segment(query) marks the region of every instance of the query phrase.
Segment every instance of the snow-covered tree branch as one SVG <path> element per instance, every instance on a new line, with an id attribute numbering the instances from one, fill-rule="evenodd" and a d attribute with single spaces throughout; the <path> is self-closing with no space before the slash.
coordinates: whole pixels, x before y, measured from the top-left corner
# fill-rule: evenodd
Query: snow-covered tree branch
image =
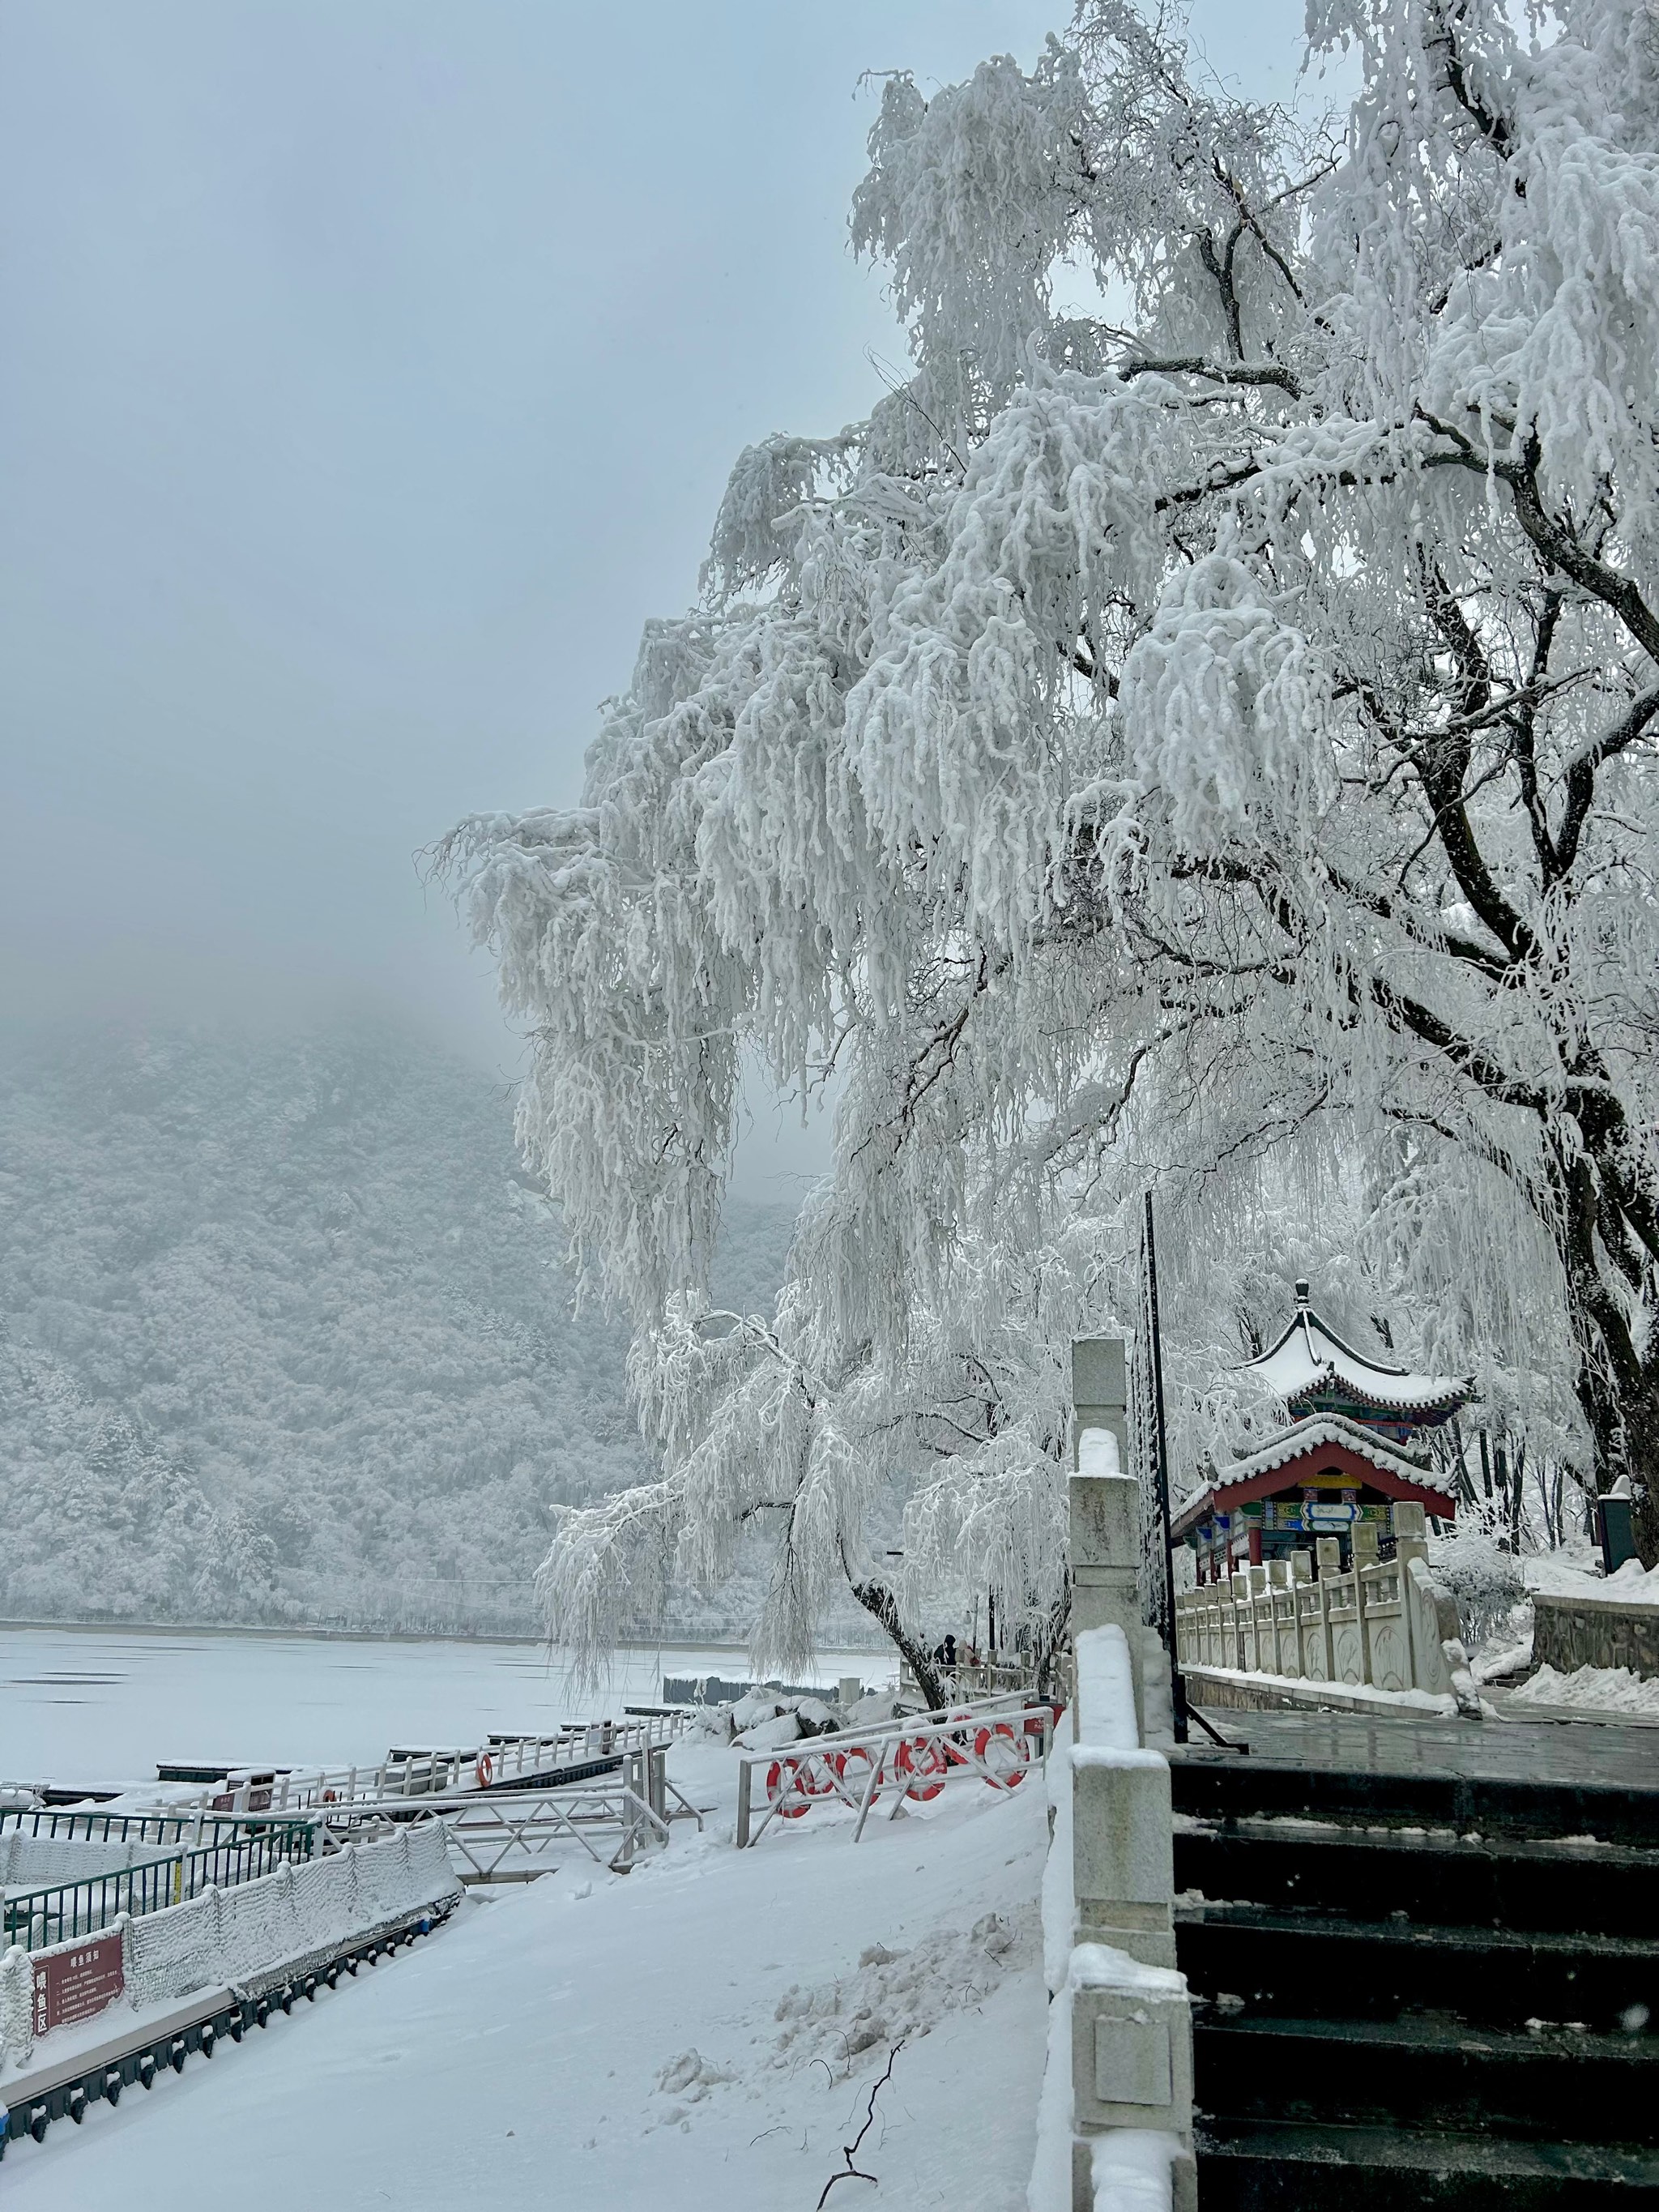
<path id="1" fill-rule="evenodd" d="M 740 458 L 696 609 L 647 631 L 632 687 L 606 714 L 580 811 L 464 823 L 446 855 L 537 1053 L 520 1123 L 588 1260 L 649 1328 L 705 1275 L 745 1048 L 788 1085 L 843 1070 L 834 1184 L 787 1297 L 836 1401 L 856 1375 L 885 1393 L 975 1237 L 1040 1247 L 1058 1219 L 1159 1179 L 1202 1249 L 1224 1217 L 1249 1244 L 1261 1175 L 1359 1178 L 1355 1231 L 1401 1301 L 1473 1331 L 1462 1360 L 1571 1393 L 1572 1451 L 1601 1482 L 1636 1476 L 1644 1557 L 1659 1554 L 1659 1351 L 1650 1327 L 1659 1248 L 1655 728 L 1659 726 L 1659 42 L 1650 11 L 1626 0 L 1560 0 L 1518 21 L 1491 0 L 1314 0 L 1312 48 L 1356 56 L 1361 88 L 1340 127 L 1241 101 L 1199 79 L 1169 18 L 1091 0 L 1029 75 L 1002 58 L 928 101 L 902 76 L 885 82 L 853 241 L 888 261 L 915 358 L 911 380 L 833 440 L 774 440 Z M 801 1445 L 788 1559 L 805 1601 L 871 1477 L 857 1422 Z M 939 1491 L 921 1516 L 994 1557 L 1027 1506 L 1011 1462 L 997 1530 Z M 727 1435 L 713 1486 L 725 1501 L 775 1484 Z M 754 1417 L 794 1436 L 800 1389 L 774 1376 Z M 1201 1268 L 1174 1333 L 1213 1341 Z M 1080 270 L 1097 313 L 1060 304 Z"/>

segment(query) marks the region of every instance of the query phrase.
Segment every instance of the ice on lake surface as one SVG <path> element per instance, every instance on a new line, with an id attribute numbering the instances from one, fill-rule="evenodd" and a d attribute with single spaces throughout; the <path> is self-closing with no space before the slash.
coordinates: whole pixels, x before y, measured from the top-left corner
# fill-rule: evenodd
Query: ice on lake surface
<path id="1" fill-rule="evenodd" d="M 105 1629 L 0 1628 L 0 1781 L 153 1781 L 157 1761 L 376 1764 L 392 1746 L 471 1747 L 491 1731 L 537 1730 L 561 1720 L 620 1716 L 623 1703 L 657 1701 L 663 1674 L 748 1677 L 747 1656 L 731 1647 L 668 1646 L 619 1652 L 600 1691 L 577 1692 L 568 1668 L 532 1644 L 501 1642 L 388 1641 L 226 1632 L 144 1630 L 117 1626 Z M 828 1685 L 846 1673 L 872 1685 L 894 1679 L 893 1663 L 881 1653 L 828 1651 L 811 1672 Z"/>

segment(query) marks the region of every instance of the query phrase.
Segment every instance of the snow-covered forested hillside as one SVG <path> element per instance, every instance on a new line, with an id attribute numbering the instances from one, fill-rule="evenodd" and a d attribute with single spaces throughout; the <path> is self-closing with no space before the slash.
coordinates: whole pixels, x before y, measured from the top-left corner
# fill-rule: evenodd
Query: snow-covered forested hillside
<path id="1" fill-rule="evenodd" d="M 547 1545 L 550 1508 L 638 1481 L 648 1468 L 625 1386 L 626 1329 L 591 1304 L 575 1310 L 558 1218 L 517 1165 L 503 1087 L 398 1030 L 337 1030 L 294 1039 L 216 1033 L 10 1035 L 0 1084 L 0 1601 L 10 1617 L 118 1616 L 531 1628 L 531 1577 Z M 791 1225 L 783 1208 L 734 1206 L 721 1262 L 733 1303 L 769 1304 Z M 687 1628 L 745 1630 L 757 1597 L 741 1576 L 720 1601 L 691 1605 Z"/>

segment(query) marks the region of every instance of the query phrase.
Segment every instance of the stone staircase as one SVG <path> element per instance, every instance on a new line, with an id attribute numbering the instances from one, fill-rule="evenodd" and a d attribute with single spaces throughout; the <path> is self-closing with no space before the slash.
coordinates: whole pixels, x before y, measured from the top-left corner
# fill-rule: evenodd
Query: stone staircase
<path id="1" fill-rule="evenodd" d="M 1332 2212 L 1455 2207 L 1457 2212 L 1605 2212 L 1607 2206 L 1659 2212 L 1659 1790 L 1644 1786 L 1340 1767 L 1198 1753 L 1173 1761 L 1177 1956 L 1193 1991 L 1199 2192 L 1201 2212 Z"/>

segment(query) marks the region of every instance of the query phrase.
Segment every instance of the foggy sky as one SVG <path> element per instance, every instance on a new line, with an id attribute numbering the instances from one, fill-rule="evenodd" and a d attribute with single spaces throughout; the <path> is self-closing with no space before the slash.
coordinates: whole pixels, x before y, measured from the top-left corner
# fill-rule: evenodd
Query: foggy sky
<path id="1" fill-rule="evenodd" d="M 866 351 L 903 360 L 880 276 L 847 252 L 846 214 L 877 100 L 859 73 L 908 66 L 927 89 L 1001 50 L 1030 64 L 1063 0 L 734 0 L 616 9 L 550 0 L 3 0 L 0 47 L 0 1014 L 262 1015 L 378 1001 L 412 1012 L 488 1066 L 511 1073 L 519 1055 L 447 904 L 420 884 L 413 857 L 468 810 L 573 801 L 600 697 L 626 684 L 641 621 L 687 603 L 728 466 L 744 443 L 781 428 L 823 434 L 866 412 L 881 386 Z M 1291 90 L 1296 0 L 1198 11 L 1212 59 L 1255 92 Z"/>

